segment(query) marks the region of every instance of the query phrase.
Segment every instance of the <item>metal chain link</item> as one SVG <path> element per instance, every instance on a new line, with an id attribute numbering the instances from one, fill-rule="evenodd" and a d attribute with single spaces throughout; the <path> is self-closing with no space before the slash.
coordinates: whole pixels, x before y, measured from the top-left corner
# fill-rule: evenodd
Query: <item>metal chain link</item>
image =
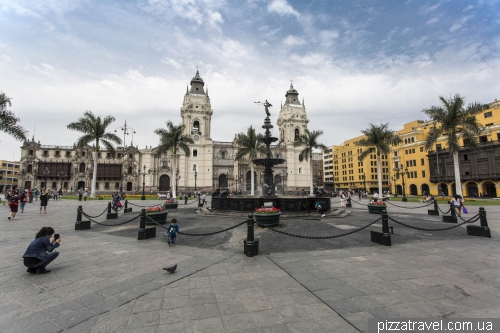
<path id="1" fill-rule="evenodd" d="M 365 226 L 360 228 L 343 234 L 330 236 L 317 236 L 315 237 L 311 236 L 297 235 L 274 229 L 270 227 L 257 223 L 260 226 L 268 229 L 272 231 L 293 237 L 309 239 L 329 239 L 341 237 L 350 235 L 351 234 L 358 232 L 372 225 L 381 220 L 381 217 L 376 220 Z"/>
<path id="2" fill-rule="evenodd" d="M 106 224 L 99 222 L 98 222 L 94 220 L 82 211 L 82 215 L 83 215 L 87 218 L 92 222 L 100 225 L 107 226 L 119 226 L 133 221 L 141 216 L 141 214 L 138 215 L 127 221 L 121 223 L 115 224 Z"/>
<path id="3" fill-rule="evenodd" d="M 179 231 L 178 234 L 189 236 L 206 236 L 224 232 L 235 228 L 247 223 L 247 221 L 244 221 L 234 226 L 221 230 L 213 232 L 208 233 L 198 234 L 184 233 Z M 148 219 L 166 230 L 168 230 L 168 227 L 166 227 L 160 224 L 146 215 L 146 216 Z"/>
<path id="4" fill-rule="evenodd" d="M 450 208 L 447 212 L 443 212 L 439 206 L 440 205 L 437 205 L 439 212 L 440 210 L 442 214 L 449 214 L 447 213 L 451 212 L 451 208 L 452 210 L 451 206 Z"/>
<path id="5" fill-rule="evenodd" d="M 105 210 L 100 214 L 96 216 L 91 216 L 83 212 L 83 210 L 81 210 L 82 214 L 83 214 L 89 218 L 97 218 L 103 215 L 107 210 L 107 208 L 105 208 Z"/>
<path id="6" fill-rule="evenodd" d="M 360 205 L 365 206 L 370 206 L 356 201 L 351 198 L 351 202 L 352 201 Z"/>
<path id="7" fill-rule="evenodd" d="M 423 206 L 413 207 L 408 207 L 400 206 L 393 204 L 388 200 L 386 201 L 385 202 L 397 207 L 401 208 L 410 209 L 414 209 L 426 207 L 433 204 L 432 202 L 427 204 Z"/>
<path id="8" fill-rule="evenodd" d="M 463 222 L 459 224 L 455 225 L 451 227 L 435 229 L 423 228 L 411 226 L 402 222 L 396 220 L 390 217 L 388 217 L 390 220 L 394 222 L 404 226 L 410 228 L 423 231 L 443 231 L 453 229 L 463 225 L 467 223 L 473 223 L 479 220 L 480 218 L 479 214 L 477 214 L 469 220 Z"/>
<path id="9" fill-rule="evenodd" d="M 146 207 L 151 207 L 149 205 L 143 206 L 135 204 L 129 201 L 128 200 L 128 204 L 132 205 L 133 206 L 145 208 Z"/>

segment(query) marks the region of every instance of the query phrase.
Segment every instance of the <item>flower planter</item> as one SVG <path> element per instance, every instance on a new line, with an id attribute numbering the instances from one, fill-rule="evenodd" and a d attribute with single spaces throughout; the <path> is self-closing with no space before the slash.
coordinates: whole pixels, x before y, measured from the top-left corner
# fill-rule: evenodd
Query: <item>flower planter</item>
<path id="1" fill-rule="evenodd" d="M 368 205 L 368 207 L 369 213 L 376 214 L 382 214 L 383 209 L 384 210 L 387 210 L 387 206 L 385 205 Z"/>
<path id="2" fill-rule="evenodd" d="M 168 204 L 164 204 L 164 210 L 171 209 L 177 209 L 178 207 L 178 203 L 170 203 Z"/>
<path id="3" fill-rule="evenodd" d="M 146 224 L 149 225 L 155 225 L 156 223 L 150 220 L 153 220 L 157 222 L 159 224 L 164 224 L 167 222 L 167 218 L 168 212 L 166 211 L 163 212 L 153 213 L 147 213 L 147 217 L 149 217 L 150 218 L 146 218 Z"/>
<path id="4" fill-rule="evenodd" d="M 259 214 L 254 214 L 255 219 L 257 223 L 264 225 L 268 227 L 275 227 L 279 225 L 279 223 L 281 212 L 277 212 L 279 213 Z"/>

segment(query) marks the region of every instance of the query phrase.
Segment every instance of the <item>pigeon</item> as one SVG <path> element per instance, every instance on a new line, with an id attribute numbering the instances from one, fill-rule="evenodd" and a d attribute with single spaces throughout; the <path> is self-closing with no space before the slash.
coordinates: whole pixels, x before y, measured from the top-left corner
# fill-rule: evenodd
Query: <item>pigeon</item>
<path id="1" fill-rule="evenodd" d="M 176 265 L 169 267 L 162 268 L 165 270 L 170 273 L 174 273 L 177 267 L 177 263 Z"/>

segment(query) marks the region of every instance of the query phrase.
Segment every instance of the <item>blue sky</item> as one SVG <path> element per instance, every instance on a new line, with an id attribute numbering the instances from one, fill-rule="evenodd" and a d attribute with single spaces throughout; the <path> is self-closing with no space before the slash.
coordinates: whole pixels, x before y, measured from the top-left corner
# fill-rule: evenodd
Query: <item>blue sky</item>
<path id="1" fill-rule="evenodd" d="M 134 144 L 142 148 L 159 143 L 153 129 L 164 126 L 167 120 L 179 123 L 183 95 L 198 66 L 209 91 L 214 112 L 212 120 L 212 140 L 231 141 L 236 133 L 244 131 L 251 125 L 260 129 L 265 112 L 254 101 L 268 99 L 274 106 L 271 110 L 273 123 L 291 80 L 305 102 L 311 130 L 325 130 L 321 140 L 326 145 L 340 144 L 345 140 L 356 136 L 371 123 L 390 122 L 391 129 L 400 129 L 405 122 L 425 118 L 420 110 L 437 104 L 439 95 L 449 96 L 459 93 L 471 101 L 489 103 L 500 97 L 497 81 L 500 76 L 500 1 L 390 1 L 184 0 L 93 1 L 89 0 L 0 0 L 0 90 L 12 97 L 12 108 L 32 137 L 36 125 L 35 139 L 46 145 L 71 145 L 80 134 L 66 129 L 67 124 L 78 119 L 86 109 L 96 114 L 116 116 L 111 131 L 126 121 L 135 129 Z M 0 132 L 0 159 L 20 159 L 20 143 Z"/>

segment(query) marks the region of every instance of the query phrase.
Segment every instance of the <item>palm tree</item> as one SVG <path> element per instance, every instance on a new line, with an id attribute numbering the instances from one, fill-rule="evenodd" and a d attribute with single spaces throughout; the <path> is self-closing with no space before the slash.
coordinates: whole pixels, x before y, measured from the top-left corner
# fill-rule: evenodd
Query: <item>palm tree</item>
<path id="1" fill-rule="evenodd" d="M 26 141 L 26 135 L 27 131 L 17 123 L 21 120 L 15 116 L 15 114 L 11 111 L 6 108 L 11 106 L 11 102 L 9 97 L 5 93 L 1 92 L 0 95 L 0 131 L 4 132 L 12 136 L 17 140 L 22 141 Z"/>
<path id="2" fill-rule="evenodd" d="M 328 148 L 325 145 L 317 141 L 319 136 L 323 134 L 323 131 L 310 131 L 307 129 L 305 129 L 304 133 L 298 136 L 298 137 L 294 143 L 294 146 L 298 147 L 300 146 L 304 146 L 304 149 L 300 152 L 299 157 L 299 161 L 301 162 L 305 159 L 306 161 L 310 160 L 310 195 L 314 194 L 313 193 L 313 149 L 319 149 L 324 150 Z"/>
<path id="3" fill-rule="evenodd" d="M 370 128 L 360 131 L 366 136 L 356 142 L 357 146 L 369 147 L 359 155 L 359 160 L 363 160 L 374 151 L 376 153 L 378 188 L 378 193 L 382 194 L 382 178 L 381 159 L 381 155 L 386 155 L 390 153 L 392 145 L 397 145 L 402 141 L 401 137 L 388 128 L 389 123 L 377 125 L 370 124 Z"/>
<path id="4" fill-rule="evenodd" d="M 463 138 L 466 143 L 477 150 L 478 146 L 476 139 L 484 130 L 483 126 L 477 122 L 476 116 L 488 108 L 488 105 L 481 104 L 476 102 L 472 103 L 465 107 L 465 98 L 458 94 L 451 98 L 447 99 L 441 95 L 439 98 L 442 105 L 438 106 L 433 106 L 427 109 L 422 110 L 435 124 L 435 129 L 428 134 L 426 138 L 425 149 L 430 150 L 440 137 L 445 137 L 449 152 L 453 155 L 456 194 L 462 195 L 460 174 L 458 156 L 458 152 L 460 148 L 459 139 Z"/>
<path id="5" fill-rule="evenodd" d="M 236 135 L 236 142 L 238 146 L 238 151 L 235 157 L 235 161 L 241 161 L 244 157 L 248 155 L 251 168 L 251 196 L 254 196 L 254 165 L 252 160 L 256 158 L 258 153 L 263 153 L 264 151 L 261 144 L 259 140 L 263 136 L 260 134 L 256 134 L 255 130 L 251 125 L 248 129 L 246 134 L 242 132 Z"/>
<path id="6" fill-rule="evenodd" d="M 167 121 L 167 129 L 161 128 L 155 130 L 155 134 L 160 135 L 160 144 L 157 153 L 160 154 L 170 150 L 172 151 L 174 157 L 173 166 L 173 176 L 172 197 L 176 198 L 177 166 L 177 158 L 179 150 L 183 150 L 185 154 L 188 158 L 190 155 L 190 150 L 188 144 L 194 144 L 194 140 L 189 136 L 183 134 L 185 129 L 185 125 L 181 124 L 176 126 L 171 121 Z"/>
<path id="7" fill-rule="evenodd" d="M 115 150 L 111 142 L 119 144 L 123 141 L 114 133 L 106 132 L 106 128 L 116 119 L 112 116 L 107 116 L 103 118 L 99 116 L 96 117 L 91 111 L 85 111 L 84 115 L 75 122 L 71 123 L 67 126 L 68 129 L 78 131 L 85 134 L 83 136 L 79 137 L 76 143 L 77 147 L 84 147 L 92 143 L 94 147 L 93 156 L 94 165 L 92 181 L 91 198 L 96 198 L 96 192 L 97 166 L 98 155 L 101 145 L 104 146 L 114 157 Z"/>

